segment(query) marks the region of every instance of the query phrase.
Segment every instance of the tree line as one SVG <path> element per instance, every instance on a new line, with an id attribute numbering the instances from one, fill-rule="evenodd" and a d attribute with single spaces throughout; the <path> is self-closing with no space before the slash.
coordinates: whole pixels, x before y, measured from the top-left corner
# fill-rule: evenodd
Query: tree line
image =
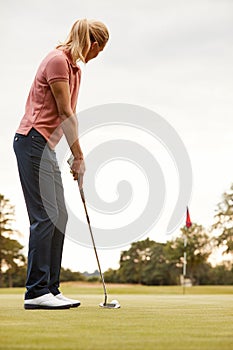
<path id="1" fill-rule="evenodd" d="M 132 243 L 130 249 L 121 253 L 119 269 L 115 270 L 111 269 L 107 270 L 104 275 L 106 282 L 121 283 L 128 283 L 148 285 L 179 285 L 181 281 L 183 262 L 183 250 L 184 250 L 182 238 L 177 238 L 176 240 L 165 243 L 160 243 L 147 239 L 143 241 Z M 206 236 L 201 234 L 202 226 L 195 224 L 195 230 L 189 234 L 187 246 L 187 276 L 193 285 L 233 285 L 233 267 L 231 263 L 223 264 L 213 267 L 207 260 L 211 252 L 211 245 Z M 194 231 L 199 232 L 197 237 L 193 238 Z"/>
<path id="2" fill-rule="evenodd" d="M 195 223 L 189 228 L 185 226 L 181 228 L 179 237 L 163 243 L 156 242 L 148 238 L 144 240 L 132 243 L 129 249 L 121 252 L 119 264 L 119 270 L 109 269 L 104 274 L 106 282 L 119 283 L 135 283 L 147 285 L 173 285 L 180 284 L 180 276 L 182 275 L 184 244 L 184 238 L 188 239 L 186 248 L 187 256 L 187 276 L 194 285 L 216 285 L 218 284 L 233 285 L 233 267 L 232 260 L 225 261 L 216 266 L 212 266 L 208 260 L 212 252 L 216 248 L 221 248 L 223 256 L 227 254 L 233 255 L 233 184 L 229 190 L 222 195 L 222 201 L 218 204 L 213 224 L 209 230 L 205 229 L 202 225 Z M 11 228 L 14 220 L 14 206 L 10 204 L 10 201 L 0 194 L 0 287 L 24 286 L 26 277 L 26 259 L 22 252 L 23 247 L 14 237 L 20 233 Z M 100 279 L 96 271 L 92 274 L 76 272 L 62 268 L 61 275 L 61 281 L 90 281 L 94 282 Z"/>

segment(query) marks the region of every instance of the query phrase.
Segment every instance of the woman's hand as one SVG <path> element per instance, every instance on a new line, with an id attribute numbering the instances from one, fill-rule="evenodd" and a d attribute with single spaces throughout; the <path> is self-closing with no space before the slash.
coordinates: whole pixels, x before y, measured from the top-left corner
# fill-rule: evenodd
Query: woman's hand
<path id="1" fill-rule="evenodd" d="M 72 173 L 74 180 L 78 180 L 79 188 L 82 189 L 83 185 L 83 177 L 86 169 L 85 167 L 85 163 L 83 159 L 83 158 L 76 159 L 76 157 L 73 161 L 71 168 Z"/>

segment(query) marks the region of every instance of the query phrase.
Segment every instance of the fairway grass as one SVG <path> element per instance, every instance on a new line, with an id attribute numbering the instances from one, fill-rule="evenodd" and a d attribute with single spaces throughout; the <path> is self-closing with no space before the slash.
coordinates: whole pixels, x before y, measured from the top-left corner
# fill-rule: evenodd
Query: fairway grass
<path id="1" fill-rule="evenodd" d="M 64 284 L 62 290 L 68 296 L 80 299 L 82 304 L 79 308 L 67 310 L 23 310 L 23 289 L 0 289 L 0 317 L 1 321 L 0 334 L 0 349 L 5 350 L 25 349 L 88 350 L 116 350 L 120 349 L 127 350 L 184 350 L 233 350 L 233 287 L 195 287 L 186 290 L 183 296 L 181 287 L 154 287 L 132 286 L 108 286 L 110 294 L 109 300 L 118 299 L 123 308 L 115 310 L 98 308 L 98 304 L 103 301 L 101 285 Z"/>

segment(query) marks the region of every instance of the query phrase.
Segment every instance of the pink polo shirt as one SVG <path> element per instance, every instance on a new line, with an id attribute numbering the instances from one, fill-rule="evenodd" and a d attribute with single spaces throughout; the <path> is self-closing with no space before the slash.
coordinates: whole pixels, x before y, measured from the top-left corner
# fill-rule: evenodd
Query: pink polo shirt
<path id="1" fill-rule="evenodd" d="M 50 147 L 54 148 L 59 141 L 63 134 L 61 126 L 61 119 L 58 114 L 56 102 L 49 85 L 50 84 L 57 81 L 65 81 L 69 82 L 71 98 L 71 107 L 73 111 L 75 111 L 77 100 L 81 77 L 81 72 L 80 67 L 74 64 L 73 63 L 69 54 L 59 49 L 55 49 L 46 56 L 39 66 L 26 103 L 25 113 L 17 130 L 17 133 L 27 135 L 32 128 L 36 129 L 49 143 Z"/>

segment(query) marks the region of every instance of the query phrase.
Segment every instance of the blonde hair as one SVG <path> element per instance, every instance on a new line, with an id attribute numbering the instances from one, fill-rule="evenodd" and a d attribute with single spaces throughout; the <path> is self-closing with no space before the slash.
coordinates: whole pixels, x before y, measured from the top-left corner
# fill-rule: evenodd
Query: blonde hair
<path id="1" fill-rule="evenodd" d="M 61 48 L 67 51 L 70 51 L 70 53 L 74 62 L 80 60 L 85 63 L 85 58 L 90 49 L 92 43 L 97 42 L 100 47 L 104 46 L 107 42 L 109 38 L 109 33 L 107 28 L 102 22 L 94 20 L 83 19 L 79 19 L 74 23 L 68 36 L 64 43 L 62 43 L 55 48 Z"/>

